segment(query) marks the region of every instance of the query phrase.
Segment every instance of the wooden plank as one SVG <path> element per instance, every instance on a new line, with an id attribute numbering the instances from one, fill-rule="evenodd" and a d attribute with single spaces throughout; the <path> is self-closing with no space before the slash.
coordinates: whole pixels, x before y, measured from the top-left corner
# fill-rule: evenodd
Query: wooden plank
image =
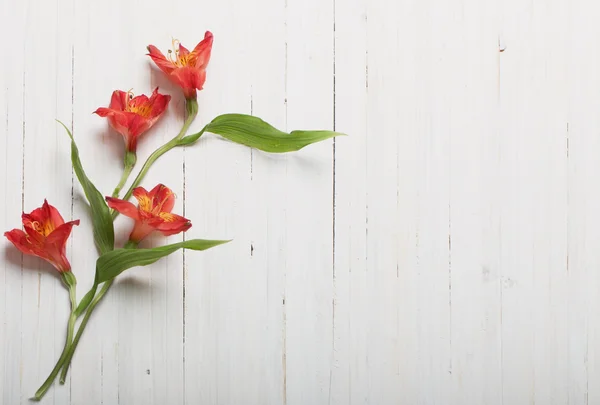
<path id="1" fill-rule="evenodd" d="M 285 300 L 285 349 L 285 403 L 290 405 L 313 404 L 325 404 L 329 402 L 333 351 L 333 158 L 332 141 L 326 141 L 302 150 L 288 157 L 286 177 L 286 219 L 284 231 L 286 239 Z M 286 23 L 287 64 L 286 73 L 287 129 L 314 128 L 333 129 L 333 3 L 316 0 L 287 0 Z"/>
<path id="2" fill-rule="evenodd" d="M 503 196 L 499 185 L 503 180 L 503 169 L 499 162 L 499 150 L 505 135 L 498 130 L 499 115 L 498 110 L 499 61 L 504 55 L 500 50 L 496 10 L 486 2 L 466 1 L 462 3 L 462 12 L 452 12 L 452 29 L 446 33 L 447 51 L 444 55 L 447 61 L 447 76 L 441 97 L 451 113 L 447 127 L 450 138 L 450 165 L 449 236 L 450 254 L 449 258 L 451 299 L 451 403 L 502 404 L 501 333 L 501 283 L 500 238 L 502 230 L 501 203 Z"/>
<path id="3" fill-rule="evenodd" d="M 23 189 L 24 90 L 25 14 L 25 4 L 14 5 L 3 1 L 1 5 L 0 22 L 0 40 L 5 49 L 12 48 L 14 60 L 10 63 L 1 64 L 2 78 L 0 90 L 0 138 L 2 139 L 4 164 L 0 168 L 2 174 L 0 182 L 3 192 L 3 214 L 0 220 L 3 231 L 20 227 L 20 216 L 22 211 Z M 1 288 L 0 316 L 2 323 L 0 330 L 0 341 L 2 348 L 0 355 L 0 363 L 4 365 L 0 372 L 0 399 L 3 404 L 19 404 L 22 399 L 22 334 L 33 332 L 24 328 L 22 312 L 22 284 L 23 262 L 21 252 L 6 244 L 3 264 L 0 268 Z"/>
<path id="4" fill-rule="evenodd" d="M 114 88 L 148 94 L 156 85 L 174 96 L 168 114 L 139 142 L 139 166 L 154 149 L 174 136 L 183 123 L 184 98 L 149 61 L 144 47 L 151 43 L 166 51 L 173 36 L 191 48 L 211 29 L 216 39 L 194 132 L 222 112 L 254 113 L 281 129 L 335 128 L 350 135 L 276 157 L 205 134 L 196 145 L 173 151 L 158 161 L 141 185 L 149 189 L 161 181 L 177 193 L 176 209 L 195 224 L 186 235 L 152 237 L 144 246 L 156 246 L 189 238 L 234 238 L 230 244 L 205 252 L 179 252 L 151 266 L 124 273 L 94 315 L 83 338 L 66 385 L 53 387 L 44 401 L 57 403 L 154 404 L 468 404 L 592 404 L 600 401 L 600 390 L 592 383 L 600 372 L 599 325 L 598 195 L 594 181 L 598 172 L 598 52 L 594 46 L 599 10 L 583 1 L 408 1 L 228 0 L 218 4 L 183 2 L 167 7 L 155 0 L 140 5 L 109 0 L 100 4 L 59 0 L 36 4 L 0 0 L 0 41 L 7 57 L 0 70 L 0 142 L 4 147 L 0 189 L 4 192 L 3 231 L 20 226 L 19 213 L 35 209 L 46 198 L 68 218 L 82 219 L 67 247 L 81 297 L 92 284 L 96 256 L 85 198 L 71 172 L 68 141 L 55 117 L 72 126 L 87 173 L 106 195 L 112 191 L 122 172 L 122 141 L 93 110 L 108 103 Z M 34 257 L 23 257 L 5 241 L 5 260 L 0 272 L 0 404 L 26 404 L 62 351 L 68 307 L 67 292 L 49 266 Z M 121 216 L 117 222 L 118 244 L 125 242 L 132 221 Z"/>
<path id="5" fill-rule="evenodd" d="M 568 337 L 566 326 L 568 317 L 565 307 L 567 303 L 567 245 L 566 241 L 567 189 L 566 181 L 567 165 L 566 141 L 567 105 L 565 98 L 560 95 L 566 92 L 564 79 L 566 71 L 564 15 L 568 12 L 563 2 L 536 2 L 527 4 L 516 1 L 504 5 L 501 27 L 506 50 L 500 54 L 499 93 L 501 143 L 499 149 L 499 158 L 503 169 L 502 194 L 500 254 L 502 284 L 502 360 L 503 399 L 505 403 L 528 404 L 534 401 L 544 403 L 567 403 L 568 355 L 565 343 Z"/>
<path id="6" fill-rule="evenodd" d="M 250 245 L 247 230 L 243 226 L 247 208 L 246 191 L 250 181 L 251 152 L 246 148 L 225 141 L 211 134 L 205 134 L 197 144 L 185 149 L 185 215 L 193 220 L 194 226 L 186 236 L 213 239 L 234 239 L 231 243 L 205 252 L 185 252 L 185 403 L 257 403 L 251 394 L 256 389 L 258 373 L 248 373 L 246 367 L 252 367 L 251 359 L 256 353 L 245 349 L 244 336 L 252 336 L 252 331 L 240 326 L 257 314 L 248 295 L 248 284 L 239 281 L 249 279 Z M 252 5 L 228 1 L 219 5 L 205 6 L 210 10 L 183 33 L 191 42 L 199 40 L 207 29 L 215 35 L 213 52 L 207 72 L 206 88 L 198 94 L 200 108 L 198 129 L 218 115 L 227 112 L 251 113 L 251 102 L 248 64 L 251 60 L 249 28 Z"/>

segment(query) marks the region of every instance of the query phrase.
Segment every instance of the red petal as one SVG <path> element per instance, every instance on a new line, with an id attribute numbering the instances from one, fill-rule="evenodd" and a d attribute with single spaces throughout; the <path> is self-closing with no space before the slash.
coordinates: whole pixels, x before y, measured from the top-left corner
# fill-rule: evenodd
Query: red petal
<path id="1" fill-rule="evenodd" d="M 149 101 L 151 106 L 150 118 L 156 120 L 166 110 L 171 99 L 171 95 L 165 95 L 158 93 L 158 86 L 154 91 Z"/>
<path id="2" fill-rule="evenodd" d="M 136 114 L 104 108 L 100 108 L 95 111 L 95 113 L 103 117 L 107 117 L 110 125 L 113 129 L 122 135 L 125 139 L 127 143 L 129 136 L 129 128 L 131 120 L 136 116 Z"/>
<path id="3" fill-rule="evenodd" d="M 157 217 L 155 220 L 150 223 L 155 226 L 157 230 L 164 234 L 166 236 L 173 235 L 182 232 L 186 231 L 192 226 L 191 221 L 181 216 L 174 214 L 170 214 L 166 215 L 161 215 L 161 217 Z"/>
<path id="4" fill-rule="evenodd" d="M 150 128 L 154 122 L 154 121 L 140 115 L 135 115 L 128 124 L 129 134 L 132 138 L 137 138 Z M 127 150 L 135 151 L 135 149 L 129 149 Z M 129 139 L 130 143 L 133 140 Z"/>
<path id="5" fill-rule="evenodd" d="M 188 66 L 177 69 L 173 71 L 170 77 L 185 90 L 195 91 L 196 89 L 201 90 L 206 79 L 206 72 L 202 70 Z"/>
<path id="6" fill-rule="evenodd" d="M 45 198 L 43 207 L 46 212 L 47 212 L 48 216 L 48 217 L 55 228 L 56 228 L 65 223 L 64 219 L 63 218 L 55 207 L 47 203 L 47 201 Z"/>
<path id="7" fill-rule="evenodd" d="M 179 57 L 184 57 L 188 55 L 190 53 L 188 49 L 184 47 L 180 42 L 179 44 Z"/>
<path id="8" fill-rule="evenodd" d="M 48 252 L 49 260 L 60 272 L 70 271 L 71 267 L 66 255 L 66 243 L 74 225 L 79 225 L 80 221 L 79 220 L 75 220 L 66 223 L 54 230 L 48 237 L 44 246 L 44 250 Z"/>
<path id="9" fill-rule="evenodd" d="M 159 183 L 152 189 L 148 192 L 148 197 L 152 199 L 156 199 L 157 195 L 159 195 L 159 193 L 163 194 L 165 193 L 164 189 L 165 190 L 170 192 L 171 190 L 163 184 Z"/>
<path id="10" fill-rule="evenodd" d="M 49 214 L 48 212 L 43 205 L 42 207 L 34 209 L 30 214 L 27 214 L 23 213 L 21 217 L 25 220 L 26 219 L 32 222 L 38 222 L 42 225 L 48 218 L 49 220 Z"/>
<path id="11" fill-rule="evenodd" d="M 129 102 L 129 106 L 132 107 L 136 107 L 143 106 L 149 104 L 149 98 L 145 95 L 142 94 L 135 97 Z"/>
<path id="12" fill-rule="evenodd" d="M 165 186 L 159 183 L 150 193 L 153 197 L 154 201 L 154 205 L 160 205 L 160 212 L 170 213 L 174 207 L 175 201 L 175 195 L 172 190 Z"/>
<path id="13" fill-rule="evenodd" d="M 134 228 L 131 233 L 129 239 L 136 242 L 140 241 L 146 237 L 153 231 L 154 231 L 154 227 L 149 224 L 148 222 L 144 221 L 136 221 Z"/>
<path id="14" fill-rule="evenodd" d="M 210 59 L 213 41 L 213 35 L 210 31 L 206 31 L 204 39 L 194 48 L 193 53 L 195 58 L 195 62 L 194 66 L 199 69 L 206 69 Z"/>
<path id="15" fill-rule="evenodd" d="M 70 234 L 73 226 L 79 225 L 80 220 L 75 220 L 63 224 L 58 227 L 47 236 L 46 240 L 46 244 L 53 244 L 59 248 L 63 249 Z"/>
<path id="16" fill-rule="evenodd" d="M 29 243 L 33 246 L 35 246 L 42 247 L 47 237 L 43 235 L 33 228 L 31 224 L 24 224 L 25 231 L 26 233 L 29 237 Z"/>
<path id="17" fill-rule="evenodd" d="M 28 239 L 26 233 L 19 229 L 14 229 L 4 233 L 4 236 L 20 251 L 25 254 L 35 255 L 34 251 L 32 250 L 32 246 Z"/>
<path id="18" fill-rule="evenodd" d="M 44 244 L 43 251 L 46 257 L 39 255 L 53 265 L 59 272 L 63 272 L 70 271 L 71 267 L 69 262 L 66 257 L 66 247 L 63 243 L 63 246 L 59 246 L 55 244 Z"/>
<path id="19" fill-rule="evenodd" d="M 113 114 L 113 110 L 103 107 L 101 107 L 94 111 L 94 113 L 102 117 L 106 117 L 111 114 Z"/>
<path id="20" fill-rule="evenodd" d="M 137 187 L 132 191 L 132 195 L 139 201 L 140 199 L 147 198 L 151 199 L 151 197 L 148 192 L 145 188 L 140 186 L 141 187 Z"/>
<path id="21" fill-rule="evenodd" d="M 173 63 L 166 59 L 164 55 L 153 45 L 149 45 L 147 48 L 148 52 L 148 56 L 150 56 L 155 63 L 164 73 L 169 74 L 173 71 L 174 67 Z"/>
<path id="22" fill-rule="evenodd" d="M 60 272 L 66 272 L 71 271 L 71 266 L 68 260 L 64 251 L 60 254 L 60 260 L 57 265 L 59 266 L 55 265 Z"/>
<path id="23" fill-rule="evenodd" d="M 197 98 L 197 92 L 195 88 L 182 88 L 183 93 L 185 98 L 187 99 L 194 100 Z"/>
<path id="24" fill-rule="evenodd" d="M 108 108 L 118 111 L 125 111 L 128 105 L 128 101 L 129 93 L 119 90 L 115 90 L 112 94 L 110 103 Z"/>
<path id="25" fill-rule="evenodd" d="M 138 220 L 139 218 L 139 213 L 137 208 L 130 202 L 115 198 L 111 197 L 106 197 L 106 200 L 109 207 L 128 217 Z"/>

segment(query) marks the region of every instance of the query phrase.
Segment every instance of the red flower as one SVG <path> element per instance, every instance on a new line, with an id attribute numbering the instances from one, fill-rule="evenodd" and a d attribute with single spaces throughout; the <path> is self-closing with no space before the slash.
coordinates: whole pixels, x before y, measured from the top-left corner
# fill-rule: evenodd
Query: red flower
<path id="1" fill-rule="evenodd" d="M 29 214 L 22 213 L 22 220 L 25 231 L 18 229 L 14 229 L 4 234 L 7 239 L 11 242 L 23 253 L 37 256 L 49 262 L 60 272 L 69 272 L 71 268 L 70 264 L 66 257 L 66 242 L 74 225 L 79 225 L 79 220 L 71 221 L 65 223 L 62 217 L 56 208 L 50 205 L 44 200 L 43 206 L 34 210 Z"/>
<path id="2" fill-rule="evenodd" d="M 167 74 L 170 80 L 182 88 L 187 99 L 196 99 L 196 90 L 202 90 L 206 77 L 206 69 L 210 58 L 213 40 L 213 34 L 207 31 L 203 40 L 196 46 L 192 52 L 187 49 L 176 40 L 173 41 L 173 51 L 169 50 L 167 59 L 153 44 L 148 46 L 148 54 L 160 69 Z"/>
<path id="3" fill-rule="evenodd" d="M 118 90 L 113 92 L 109 108 L 100 107 L 94 112 L 102 117 L 107 117 L 111 126 L 124 137 L 127 151 L 135 153 L 138 139 L 142 134 L 152 127 L 168 106 L 171 96 L 158 93 L 158 86 L 153 92 L 150 98 L 145 95 L 140 95 L 134 98 L 131 92 L 126 92 Z"/>
<path id="4" fill-rule="evenodd" d="M 181 216 L 171 213 L 174 205 L 175 197 L 172 191 L 164 185 L 159 184 L 149 192 L 142 187 L 138 187 L 133 190 L 133 194 L 139 204 L 137 208 L 130 202 L 111 197 L 106 197 L 107 205 L 124 215 L 134 219 L 135 225 L 130 237 L 130 241 L 139 242 L 155 230 L 159 231 L 167 236 L 179 233 L 188 230 L 192 225 L 189 220 Z"/>

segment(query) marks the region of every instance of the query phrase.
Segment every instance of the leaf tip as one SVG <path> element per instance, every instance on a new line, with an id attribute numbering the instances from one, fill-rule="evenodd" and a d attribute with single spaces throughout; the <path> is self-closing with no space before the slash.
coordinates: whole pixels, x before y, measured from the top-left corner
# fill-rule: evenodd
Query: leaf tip
<path id="1" fill-rule="evenodd" d="M 59 123 L 66 131 L 69 137 L 73 140 L 73 136 L 71 132 L 67 126 L 61 121 L 59 119 L 55 119 L 55 121 Z"/>

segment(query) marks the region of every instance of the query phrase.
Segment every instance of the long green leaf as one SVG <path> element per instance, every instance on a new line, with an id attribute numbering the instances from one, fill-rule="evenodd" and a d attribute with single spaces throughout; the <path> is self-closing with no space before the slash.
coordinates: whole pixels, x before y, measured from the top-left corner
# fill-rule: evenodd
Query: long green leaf
<path id="1" fill-rule="evenodd" d="M 297 130 L 290 133 L 283 132 L 275 128 L 261 119 L 253 116 L 241 114 L 225 114 L 217 117 L 210 122 L 203 130 L 196 134 L 190 135 L 180 140 L 181 144 L 189 144 L 194 142 L 206 131 L 219 135 L 231 141 L 267 152 L 278 153 L 297 151 L 310 144 L 345 134 L 336 132 L 323 130 L 313 131 L 307 131 Z"/>
<path id="2" fill-rule="evenodd" d="M 201 251 L 229 242 L 226 240 L 209 240 L 196 239 L 154 248 L 144 249 L 117 249 L 104 254 L 98 258 L 96 266 L 96 283 L 98 284 L 112 279 L 124 271 L 132 267 L 149 265 L 166 256 L 182 248 Z"/>
<path id="3" fill-rule="evenodd" d="M 94 240 L 101 254 L 108 252 L 114 249 L 114 230 L 112 218 L 108 207 L 103 196 L 86 175 L 81 163 L 79 156 L 79 152 L 71 132 L 62 122 L 58 121 L 66 130 L 71 140 L 71 158 L 73 167 L 77 177 L 83 189 L 85 195 L 90 205 L 91 210 Z"/>

